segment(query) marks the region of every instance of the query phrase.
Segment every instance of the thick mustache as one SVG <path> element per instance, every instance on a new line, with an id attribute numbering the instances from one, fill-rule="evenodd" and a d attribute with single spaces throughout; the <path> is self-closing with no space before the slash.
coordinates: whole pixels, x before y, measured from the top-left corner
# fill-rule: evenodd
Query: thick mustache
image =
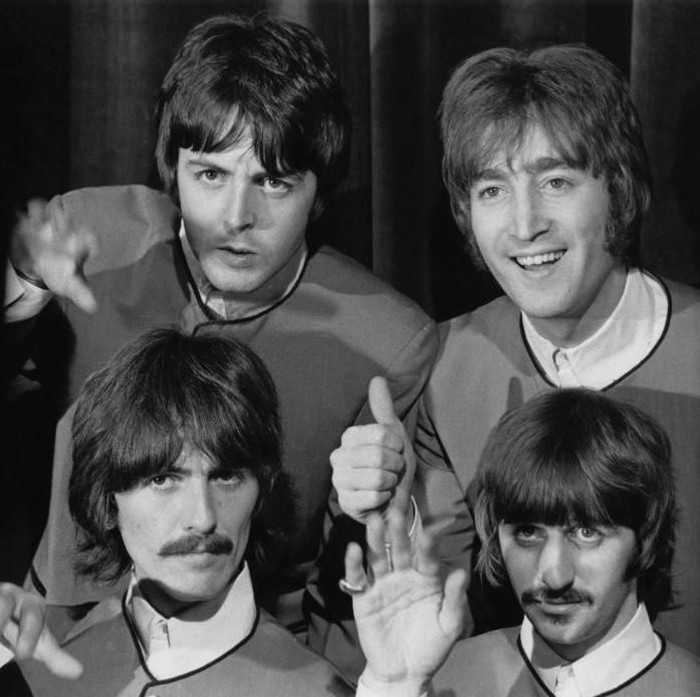
<path id="1" fill-rule="evenodd" d="M 574 588 L 570 588 L 562 591 L 555 591 L 545 588 L 543 589 L 528 589 L 521 594 L 521 600 L 523 605 L 535 604 L 543 602 L 558 603 L 564 604 L 567 603 L 592 603 L 592 597 L 587 593 Z"/>
<path id="2" fill-rule="evenodd" d="M 189 535 L 167 543 L 160 549 L 159 556 L 187 555 L 195 552 L 199 553 L 222 554 L 230 554 L 233 550 L 233 544 L 231 540 L 226 537 L 217 534 L 207 535 L 208 536 Z"/>

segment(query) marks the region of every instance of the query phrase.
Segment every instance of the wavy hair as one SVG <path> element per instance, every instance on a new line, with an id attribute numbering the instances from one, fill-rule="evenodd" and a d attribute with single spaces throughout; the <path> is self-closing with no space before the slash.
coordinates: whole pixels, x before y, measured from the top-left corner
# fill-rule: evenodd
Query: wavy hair
<path id="1" fill-rule="evenodd" d="M 600 393 L 581 388 L 558 389 L 539 396 L 504 415 L 488 440 L 477 479 L 475 523 L 481 543 L 476 566 L 492 584 L 498 585 L 507 577 L 497 535 L 500 523 L 537 522 L 549 525 L 563 525 L 575 520 L 581 524 L 623 526 L 634 530 L 637 546 L 636 553 L 627 571 L 627 578 L 637 578 L 641 598 L 659 587 L 670 588 L 676 510 L 670 446 L 667 435 L 651 417 L 633 406 L 614 401 Z"/>
<path id="2" fill-rule="evenodd" d="M 347 173 L 349 159 L 350 117 L 342 89 L 321 41 L 306 28 L 295 23 L 258 16 L 251 18 L 231 14 L 212 17 L 195 26 L 188 34 L 179 49 L 160 89 L 156 107 L 157 133 L 156 158 L 159 172 L 165 188 L 177 203 L 177 162 L 180 148 L 206 152 L 222 152 L 236 145 L 248 130 L 252 135 L 254 151 L 262 166 L 274 177 L 310 170 L 317 176 L 318 186 L 313 215 L 318 217 L 327 198 Z"/>
<path id="3" fill-rule="evenodd" d="M 228 337 L 200 335 L 192 336 L 167 328 L 147 332 L 117 353 L 106 366 L 89 377 L 79 396 L 73 422 L 73 466 L 69 483 L 69 509 L 79 528 L 81 542 L 77 570 L 102 582 L 113 582 L 131 567 L 131 561 L 118 528 L 114 493 L 127 491 L 145 479 L 168 470 L 187 446 L 206 454 L 220 469 L 250 472 L 258 482 L 259 490 L 246 555 L 254 578 L 266 578 L 281 558 L 294 525 L 294 502 L 287 477 L 281 468 L 282 440 L 276 394 L 272 379 L 260 358 L 248 347 Z"/>
<path id="4" fill-rule="evenodd" d="M 471 230 L 470 189 L 479 175 L 498 154 L 505 152 L 507 159 L 511 159 L 533 127 L 541 127 L 567 165 L 591 172 L 594 177 L 605 176 L 611 203 L 611 212 L 606 233 L 606 249 L 621 265 L 634 266 L 639 265 L 639 237 L 642 220 L 649 207 L 651 192 L 651 174 L 638 116 L 625 78 L 621 71 L 597 51 L 582 45 L 559 45 L 528 51 L 500 48 L 485 51 L 467 59 L 454 70 L 445 88 L 439 113 L 443 146 L 443 177 L 450 196 L 453 213 L 473 259 L 482 268 L 486 267 Z"/>

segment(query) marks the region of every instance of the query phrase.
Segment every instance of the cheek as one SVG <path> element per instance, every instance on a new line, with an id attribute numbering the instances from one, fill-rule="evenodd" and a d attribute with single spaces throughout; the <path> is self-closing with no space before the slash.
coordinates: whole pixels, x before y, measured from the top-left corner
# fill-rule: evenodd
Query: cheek
<path id="1" fill-rule="evenodd" d="M 118 525 L 123 542 L 130 556 L 136 560 L 145 550 L 156 549 L 162 534 L 159 530 L 163 520 L 158 516 L 154 515 L 140 509 L 135 510 L 128 506 L 123 506 L 119 508 Z"/>
<path id="2" fill-rule="evenodd" d="M 512 546 L 503 548 L 502 545 L 502 555 L 505 567 L 512 586 L 518 597 L 521 591 L 531 586 L 533 582 L 536 572 L 536 564 L 532 556 Z"/>

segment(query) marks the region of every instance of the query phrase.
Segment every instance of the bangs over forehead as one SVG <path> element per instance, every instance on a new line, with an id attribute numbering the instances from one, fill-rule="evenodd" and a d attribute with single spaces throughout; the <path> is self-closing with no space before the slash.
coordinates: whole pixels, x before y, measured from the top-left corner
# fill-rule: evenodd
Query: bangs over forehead
<path id="1" fill-rule="evenodd" d="M 79 430 L 74 438 L 93 453 L 92 464 L 102 462 L 100 477 L 105 491 L 116 492 L 128 490 L 141 480 L 166 471 L 173 466 L 185 448 L 193 448 L 207 455 L 216 467 L 226 470 L 248 470 L 256 477 L 267 468 L 279 464 L 280 452 L 275 392 L 267 372 L 254 354 L 238 344 L 204 337 L 186 337 L 165 329 L 148 335 L 142 341 L 124 349 L 110 366 L 90 377 L 78 407 L 77 428 L 86 421 L 83 411 L 91 410 L 89 440 Z"/>
<path id="2" fill-rule="evenodd" d="M 223 15 L 205 20 L 189 33 L 179 50 L 161 86 L 156 113 L 158 128 L 156 159 L 166 189 L 176 197 L 176 170 L 180 148 L 203 152 L 222 152 L 238 144 L 243 136 L 250 135 L 256 157 L 268 173 L 275 176 L 311 171 L 318 177 L 322 198 L 346 175 L 349 153 L 350 120 L 342 89 L 330 64 L 323 44 L 307 29 L 291 22 Z"/>
<path id="3" fill-rule="evenodd" d="M 557 390 L 505 415 L 491 437 L 482 462 L 480 489 L 488 501 L 494 522 L 539 522 L 556 525 L 572 522 L 626 526 L 638 533 L 645 525 L 663 480 L 667 486 L 670 479 L 668 440 L 647 416 L 626 405 L 615 404 L 603 396 L 584 390 Z"/>
<path id="4" fill-rule="evenodd" d="M 182 101 L 174 100 L 171 115 L 170 133 L 173 143 L 184 149 L 191 149 L 195 152 L 220 153 L 239 145 L 245 138 L 250 138 L 255 155 L 266 172 L 273 176 L 282 176 L 309 170 L 315 164 L 303 141 L 298 124 L 286 121 L 278 115 L 274 120 L 267 109 L 252 94 L 242 95 L 238 85 L 228 83 L 225 90 L 213 89 L 207 94 L 195 94 L 183 95 Z"/>
<path id="5" fill-rule="evenodd" d="M 502 163 L 509 167 L 520 150 L 536 129 L 540 128 L 551 145 L 556 157 L 569 167 L 584 170 L 591 169 L 593 176 L 599 176 L 602 165 L 588 147 L 585 139 L 567 124 L 566 115 L 558 112 L 540 112 L 531 108 L 518 113 L 509 114 L 497 120 L 484 123 L 482 129 L 475 129 L 472 137 L 474 141 L 472 146 L 464 149 L 465 187 L 470 188 L 484 171 Z"/>
<path id="6" fill-rule="evenodd" d="M 492 505 L 496 520 L 507 523 L 543 523 L 547 525 L 566 525 L 574 522 L 591 525 L 622 525 L 634 528 L 634 518 L 631 508 L 631 501 L 625 501 L 624 491 L 615 491 L 614 487 L 606 487 L 603 482 L 592 479 L 596 468 L 589 468 L 586 456 L 570 459 L 571 453 L 528 453 L 519 458 L 515 452 L 513 460 L 501 473 L 502 477 L 492 489 Z"/>

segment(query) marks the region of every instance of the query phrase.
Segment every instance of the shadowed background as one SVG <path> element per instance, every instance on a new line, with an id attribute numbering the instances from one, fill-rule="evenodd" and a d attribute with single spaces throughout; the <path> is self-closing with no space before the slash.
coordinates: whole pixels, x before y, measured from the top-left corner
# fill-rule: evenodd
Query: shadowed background
<path id="1" fill-rule="evenodd" d="M 498 292 L 491 282 L 470 267 L 452 219 L 440 176 L 440 150 L 436 117 L 441 91 L 451 70 L 461 59 L 486 48 L 503 45 L 526 47 L 551 43 L 584 42 L 604 53 L 629 76 L 649 148 L 655 183 L 653 206 L 642 237 L 646 266 L 661 275 L 700 285 L 700 67 L 700 0 L 207 0 L 0 0 L 0 74 L 3 142 L 0 156 L 3 198 L 0 223 L 5 245 L 14 210 L 32 196 L 48 196 L 82 186 L 135 183 L 158 185 L 153 164 L 153 105 L 160 81 L 186 31 L 206 16 L 231 11 L 250 14 L 262 11 L 306 25 L 322 37 L 346 90 L 354 121 L 351 173 L 326 217 L 329 241 L 417 300 L 434 318 L 443 319 L 480 305 Z M 19 478 L 28 477 L 21 489 L 36 492 L 37 501 L 17 507 L 32 512 L 27 518 L 0 506 L 0 531 L 10 524 L 20 530 L 16 558 L 19 569 L 43 523 L 41 516 L 48 487 L 24 462 L 34 461 L 51 444 L 49 435 L 33 432 L 22 434 L 15 467 L 0 467 L 0 491 L 10 492 Z M 28 411 L 41 410 L 37 396 Z M 9 417 L 18 418 L 16 402 Z"/>

